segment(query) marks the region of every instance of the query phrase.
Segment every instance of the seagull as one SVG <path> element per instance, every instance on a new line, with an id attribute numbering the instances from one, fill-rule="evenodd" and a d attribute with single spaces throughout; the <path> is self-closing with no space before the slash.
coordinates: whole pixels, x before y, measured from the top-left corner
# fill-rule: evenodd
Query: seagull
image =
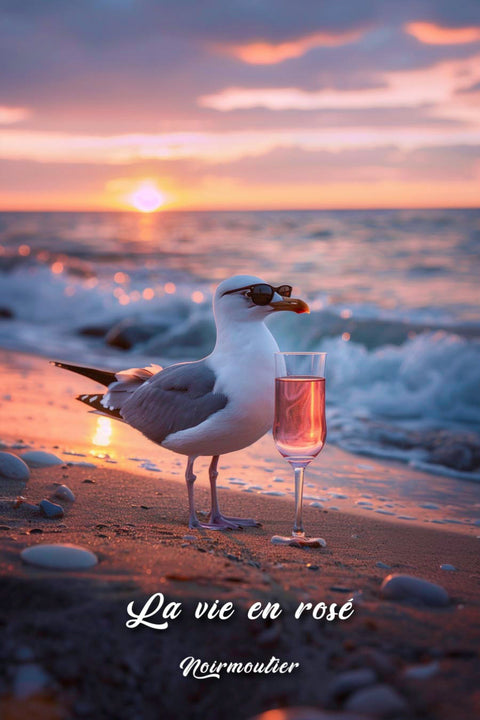
<path id="1" fill-rule="evenodd" d="M 213 530 L 237 529 L 259 525 L 251 518 L 227 517 L 220 512 L 217 494 L 218 461 L 221 455 L 245 448 L 260 438 L 272 427 L 274 407 L 274 353 L 278 351 L 278 345 L 264 321 L 273 313 L 281 311 L 308 313 L 309 307 L 303 300 L 291 297 L 292 289 L 290 285 L 273 286 L 256 276 L 236 275 L 221 282 L 214 293 L 213 306 L 217 335 L 214 350 L 202 360 L 174 364 L 163 369 L 157 365 L 114 372 L 53 361 L 53 365 L 78 373 L 106 386 L 105 394 L 83 394 L 76 397 L 96 412 L 122 421 L 139 431 L 156 444 L 187 457 L 185 477 L 189 504 L 189 527 Z M 200 456 L 212 457 L 209 467 L 211 510 L 208 522 L 200 522 L 196 515 L 194 499 L 194 462 Z"/>

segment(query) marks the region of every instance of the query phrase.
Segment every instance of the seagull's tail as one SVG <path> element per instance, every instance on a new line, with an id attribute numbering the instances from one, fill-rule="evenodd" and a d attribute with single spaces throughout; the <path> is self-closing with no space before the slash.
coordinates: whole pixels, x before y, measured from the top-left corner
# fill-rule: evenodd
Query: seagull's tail
<path id="1" fill-rule="evenodd" d="M 132 368 L 115 373 L 110 371 L 105 371 L 93 368 L 65 363 L 57 361 L 50 361 L 53 365 L 87 377 L 107 387 L 107 392 L 103 394 L 81 394 L 75 398 L 88 406 L 92 412 L 123 421 L 121 413 L 122 406 L 141 385 L 162 369 L 159 365 L 153 365 L 143 368 Z"/>
<path id="2" fill-rule="evenodd" d="M 76 373 L 87 377 L 107 387 L 117 380 L 116 376 L 114 372 L 101 370 L 94 368 L 77 365 L 69 364 L 57 361 L 50 361 L 50 364 Z"/>
<path id="3" fill-rule="evenodd" d="M 125 422 L 118 409 L 106 407 L 102 404 L 105 394 L 84 394 L 76 396 L 75 399 L 87 405 L 93 413 L 116 419 Z"/>

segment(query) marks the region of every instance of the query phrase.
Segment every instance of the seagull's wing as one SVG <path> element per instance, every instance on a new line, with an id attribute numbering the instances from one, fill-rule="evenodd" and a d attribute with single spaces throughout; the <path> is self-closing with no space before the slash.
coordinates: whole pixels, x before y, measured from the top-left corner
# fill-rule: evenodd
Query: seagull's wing
<path id="1" fill-rule="evenodd" d="M 147 437 L 159 445 L 170 434 L 198 425 L 227 405 L 228 398 L 225 394 L 213 391 L 216 379 L 214 371 L 206 364 L 204 359 L 196 362 L 183 363 L 171 366 L 157 373 L 139 387 L 134 393 L 130 394 L 120 409 L 120 414 L 126 422 L 143 433 Z"/>

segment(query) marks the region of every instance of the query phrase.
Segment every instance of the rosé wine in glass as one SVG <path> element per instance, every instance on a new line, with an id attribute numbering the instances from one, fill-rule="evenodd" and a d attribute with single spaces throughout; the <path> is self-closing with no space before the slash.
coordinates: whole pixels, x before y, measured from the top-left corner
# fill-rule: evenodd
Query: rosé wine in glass
<path id="1" fill-rule="evenodd" d="M 294 377 L 275 378 L 275 415 L 273 431 L 276 446 L 280 453 L 288 459 L 302 457 L 314 459 L 324 447 L 326 436 L 325 403 L 325 377 Z"/>
<path id="2" fill-rule="evenodd" d="M 323 538 L 308 538 L 305 534 L 302 517 L 304 474 L 305 467 L 319 454 L 325 444 L 327 430 L 325 416 L 325 353 L 276 353 L 275 412 L 273 431 L 274 441 L 279 452 L 294 467 L 295 487 L 295 519 L 292 535 L 288 537 L 273 536 L 272 543 L 300 546 L 323 547 L 327 545 Z"/>

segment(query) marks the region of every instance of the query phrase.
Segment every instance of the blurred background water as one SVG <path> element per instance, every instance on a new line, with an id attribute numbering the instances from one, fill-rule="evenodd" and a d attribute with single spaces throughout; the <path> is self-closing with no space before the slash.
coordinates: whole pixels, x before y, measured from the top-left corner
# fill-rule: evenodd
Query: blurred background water
<path id="1" fill-rule="evenodd" d="M 235 273 L 257 274 L 269 282 L 293 284 L 295 294 L 309 301 L 312 312 L 308 317 L 282 313 L 268 321 L 283 350 L 326 350 L 329 440 L 355 452 L 407 461 L 416 466 L 472 480 L 480 480 L 480 318 L 478 280 L 480 273 L 480 210 L 369 210 L 343 211 L 104 213 L 0 213 L 0 344 L 3 348 L 117 369 L 153 362 L 165 364 L 202 357 L 212 349 L 216 339 L 210 301 L 217 282 Z"/>

